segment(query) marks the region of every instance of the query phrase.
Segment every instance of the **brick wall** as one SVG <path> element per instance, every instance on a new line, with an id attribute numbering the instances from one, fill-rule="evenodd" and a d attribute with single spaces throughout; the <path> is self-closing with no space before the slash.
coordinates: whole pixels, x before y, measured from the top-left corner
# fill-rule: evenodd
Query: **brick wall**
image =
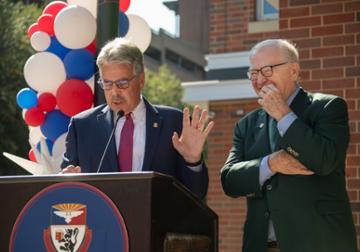
<path id="1" fill-rule="evenodd" d="M 210 7 L 209 20 L 210 18 L 209 47 L 210 53 L 219 53 L 237 51 L 245 51 L 252 47 L 257 41 L 272 37 L 279 37 L 278 32 L 274 32 L 251 34 L 247 34 L 247 26 L 249 21 L 254 21 L 256 16 L 255 5 L 256 0 L 210 0 Z"/>
<path id="2" fill-rule="evenodd" d="M 358 244 L 360 244 L 360 1 L 348 0 L 280 0 L 280 31 L 276 32 L 247 34 L 247 22 L 255 20 L 255 0 L 210 0 L 210 30 L 209 35 L 210 53 L 218 53 L 249 50 L 255 42 L 268 38 L 279 37 L 289 39 L 296 43 L 300 53 L 302 86 L 309 91 L 318 91 L 335 94 L 345 98 L 348 104 L 351 133 L 351 139 L 346 164 L 347 188 L 351 201 L 358 237 Z M 210 110 L 215 112 L 215 127 L 209 138 L 209 152 L 208 159 L 210 179 L 208 198 L 208 205 L 219 214 L 220 252 L 241 251 L 242 239 L 242 228 L 246 211 L 246 204 L 244 199 L 232 199 L 225 196 L 221 188 L 219 177 L 219 172 L 227 156 L 231 143 L 234 123 L 240 118 L 234 112 L 239 109 L 243 109 L 246 113 L 257 107 L 256 100 L 229 100 L 218 102 L 210 102 Z"/>

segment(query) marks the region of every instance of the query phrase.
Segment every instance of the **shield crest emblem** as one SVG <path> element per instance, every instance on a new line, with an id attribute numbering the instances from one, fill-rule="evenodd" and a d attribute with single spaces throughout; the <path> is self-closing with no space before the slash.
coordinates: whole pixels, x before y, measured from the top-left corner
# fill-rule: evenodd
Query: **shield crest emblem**
<path id="1" fill-rule="evenodd" d="M 87 210 L 86 205 L 82 204 L 74 203 L 62 203 L 60 204 L 53 205 L 51 209 L 50 224 L 49 228 L 44 231 L 44 235 L 45 243 L 47 251 L 55 251 L 59 252 L 62 251 L 75 252 L 86 251 L 90 243 L 91 237 L 91 230 L 87 228 L 86 222 Z"/>

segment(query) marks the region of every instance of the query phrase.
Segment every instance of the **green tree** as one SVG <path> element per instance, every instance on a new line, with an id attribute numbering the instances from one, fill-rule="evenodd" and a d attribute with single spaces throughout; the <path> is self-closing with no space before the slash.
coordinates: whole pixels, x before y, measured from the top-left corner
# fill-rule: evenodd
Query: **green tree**
<path id="1" fill-rule="evenodd" d="M 190 113 L 192 113 L 193 106 L 182 102 L 182 99 L 184 91 L 181 85 L 181 81 L 164 65 L 159 67 L 157 72 L 152 71 L 147 69 L 145 71 L 145 84 L 143 92 L 144 95 L 151 103 L 156 104 L 166 105 L 182 109 L 185 107 L 190 107 Z M 207 141 L 204 147 L 203 155 L 206 160 L 207 154 Z"/>
<path id="2" fill-rule="evenodd" d="M 9 0 L 0 0 L 0 53 L 1 57 L 0 64 L 0 153 L 0 175 L 11 175 L 24 173 L 24 171 L 1 155 L 5 151 L 26 157 L 30 147 L 28 143 L 28 130 L 21 116 L 21 110 L 16 103 L 16 94 L 21 88 L 26 87 L 25 81 L 23 77 L 23 68 L 26 61 L 33 53 L 27 35 L 27 29 L 41 15 L 41 10 L 35 5 L 25 5 L 20 2 L 16 3 Z"/>
<path id="3" fill-rule="evenodd" d="M 183 90 L 181 86 L 181 81 L 173 74 L 170 71 L 165 65 L 159 67 L 157 72 L 152 71 L 147 69 L 145 71 L 146 76 L 145 79 L 145 85 L 143 93 L 148 100 L 154 104 L 158 104 L 171 106 L 176 107 L 180 109 L 184 108 L 186 104 L 181 101 L 183 94 Z"/>

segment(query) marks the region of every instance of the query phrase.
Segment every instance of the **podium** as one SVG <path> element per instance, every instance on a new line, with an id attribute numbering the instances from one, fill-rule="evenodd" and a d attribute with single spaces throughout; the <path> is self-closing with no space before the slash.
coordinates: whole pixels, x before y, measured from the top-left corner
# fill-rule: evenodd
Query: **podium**
<path id="1" fill-rule="evenodd" d="M 208 251 L 218 251 L 218 219 L 216 214 L 186 188 L 172 177 L 152 172 L 143 172 L 139 173 L 113 173 L 34 176 L 16 176 L 0 178 L 0 224 L 1 228 L 0 243 L 0 251 L 18 251 L 22 249 L 10 249 L 16 247 L 16 243 L 24 242 L 29 234 L 24 235 L 21 226 L 27 225 L 34 229 L 40 229 L 39 234 L 44 234 L 36 236 L 35 240 L 43 246 L 46 227 L 42 223 L 52 221 L 60 216 L 59 212 L 67 213 L 73 204 L 59 204 L 52 199 L 51 205 L 57 209 L 64 209 L 55 211 L 57 216 L 49 218 L 50 210 L 44 213 L 34 208 L 37 204 L 43 206 L 52 189 L 70 185 L 83 188 L 90 191 L 92 190 L 102 197 L 109 199 L 104 201 L 104 205 L 114 210 L 114 216 L 123 222 L 124 233 L 124 249 L 120 250 L 115 248 L 101 249 L 102 251 L 160 252 L 169 251 L 169 237 L 204 238 L 208 240 Z M 99 239 L 100 233 L 92 225 L 85 226 L 89 231 L 89 251 L 99 251 L 99 249 L 92 249 L 92 245 Z M 103 214 L 97 210 L 91 213 L 91 207 L 87 206 L 88 210 L 86 217 L 99 223 L 109 217 L 107 213 Z M 84 200 L 74 194 L 65 192 L 60 194 L 68 194 L 73 198 L 68 202 L 76 202 Z M 68 224 L 73 219 L 77 221 L 76 214 L 70 218 L 64 217 Z M 76 204 L 77 209 L 85 209 L 84 204 Z M 102 239 L 107 241 L 112 238 L 104 234 Z M 179 248 L 172 251 L 194 251 Z M 121 215 L 117 217 L 116 211 Z M 35 235 L 36 231 L 30 232 Z"/>

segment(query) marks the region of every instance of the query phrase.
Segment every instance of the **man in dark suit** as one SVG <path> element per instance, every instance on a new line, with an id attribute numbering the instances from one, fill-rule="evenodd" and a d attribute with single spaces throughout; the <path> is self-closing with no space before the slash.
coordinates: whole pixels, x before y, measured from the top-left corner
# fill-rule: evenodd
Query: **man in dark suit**
<path id="1" fill-rule="evenodd" d="M 81 113 L 72 118 L 69 126 L 63 163 L 63 173 L 82 172 L 109 172 L 154 171 L 173 176 L 181 182 L 190 190 L 199 197 L 205 197 L 208 185 L 208 172 L 201 155 L 206 138 L 213 126 L 212 121 L 205 128 L 206 112 L 195 106 L 192 119 L 190 122 L 189 109 L 185 108 L 184 113 L 174 108 L 163 106 L 152 106 L 141 94 L 145 81 L 143 61 L 143 56 L 140 50 L 134 44 L 122 39 L 116 39 L 106 44 L 100 51 L 97 60 L 100 75 L 99 84 L 104 89 L 106 104 L 94 108 Z M 111 141 L 103 162 L 99 168 L 100 161 L 110 134 L 115 126 L 115 136 Z M 117 120 L 120 111 L 124 116 Z"/>
<path id="2" fill-rule="evenodd" d="M 226 194 L 232 197 L 246 196 L 247 202 L 247 217 L 244 228 L 243 251 L 250 252 L 278 251 L 285 252 L 357 252 L 355 231 L 345 181 L 345 161 L 349 138 L 347 107 L 344 100 L 333 95 L 306 92 L 299 85 L 299 74 L 300 70 L 298 53 L 295 47 L 286 40 L 275 39 L 262 41 L 253 47 L 250 53 L 250 66 L 248 75 L 257 94 L 261 108 L 249 113 L 236 124 L 234 131 L 233 145 L 227 160 L 221 171 L 222 186 Z"/>

